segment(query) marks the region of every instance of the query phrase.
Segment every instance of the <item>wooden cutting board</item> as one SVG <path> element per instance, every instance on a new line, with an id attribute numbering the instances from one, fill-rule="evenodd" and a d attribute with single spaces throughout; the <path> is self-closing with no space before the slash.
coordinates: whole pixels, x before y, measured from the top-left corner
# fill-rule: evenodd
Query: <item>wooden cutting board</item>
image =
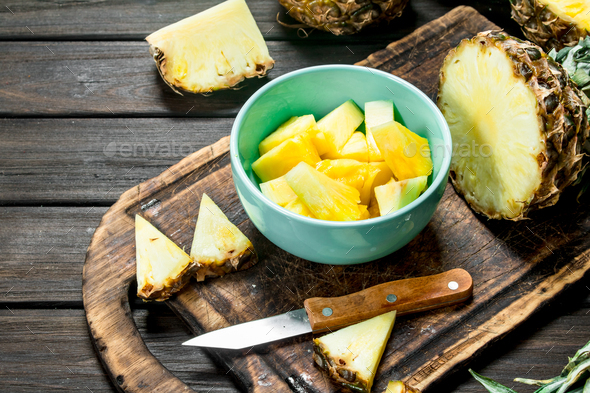
<path id="1" fill-rule="evenodd" d="M 433 274 L 458 267 L 468 270 L 474 278 L 474 296 L 470 303 L 398 318 L 377 373 L 373 391 L 382 392 L 390 379 L 402 379 L 421 389 L 427 389 L 442 377 L 460 369 L 487 347 L 512 330 L 571 284 L 581 279 L 590 267 L 590 208 L 576 204 L 572 195 L 565 195 L 558 205 L 534 214 L 529 221 L 488 221 L 474 213 L 449 185 L 431 222 L 414 240 L 401 250 L 378 261 L 355 266 L 328 266 L 299 259 L 276 247 L 261 235 L 248 219 L 236 195 L 231 176 L 228 137 L 189 156 L 157 177 L 126 191 L 104 216 L 89 246 L 83 274 L 83 295 L 89 328 L 98 354 L 116 386 L 127 392 L 162 392 L 193 391 L 168 371 L 150 354 L 133 323 L 127 294 L 135 279 L 134 214 L 141 214 L 181 246 L 190 249 L 201 194 L 206 192 L 252 241 L 261 258 L 259 264 L 248 270 L 202 283 L 192 282 L 167 303 L 196 334 L 301 308 L 305 298 L 317 296 L 339 296 L 392 280 Z M 386 70 L 413 83 L 434 99 L 436 94 L 438 71 L 447 52 L 462 39 L 496 27 L 470 7 L 458 7 L 443 17 L 422 27 L 407 37 L 370 56 L 358 65 Z M 210 350 L 211 355 L 232 374 L 245 390 L 255 392 L 332 392 L 337 389 L 314 367 L 311 354 L 311 334 L 264 347 L 241 351 Z"/>

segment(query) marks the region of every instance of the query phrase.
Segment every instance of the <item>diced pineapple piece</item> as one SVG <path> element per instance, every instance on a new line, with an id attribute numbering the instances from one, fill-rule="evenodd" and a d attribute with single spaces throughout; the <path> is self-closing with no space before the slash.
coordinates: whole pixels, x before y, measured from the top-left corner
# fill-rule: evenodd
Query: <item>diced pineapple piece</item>
<path id="1" fill-rule="evenodd" d="M 357 128 L 362 124 L 364 117 L 363 113 L 354 102 L 353 100 L 349 100 L 335 109 L 327 115 L 317 122 L 317 127 L 324 133 L 329 149 L 324 154 L 336 155 L 341 150 Z"/>
<path id="2" fill-rule="evenodd" d="M 375 182 L 376 177 L 380 174 L 380 170 L 378 168 L 367 163 L 365 168 L 365 182 L 361 191 L 360 192 L 361 204 L 369 205 L 371 197 L 374 192 Z"/>
<path id="3" fill-rule="evenodd" d="M 136 254 L 137 296 L 147 300 L 163 301 L 179 290 L 187 283 L 196 269 L 201 266 L 196 262 L 173 242 L 141 216 L 135 215 L 135 224 Z"/>
<path id="4" fill-rule="evenodd" d="M 320 161 L 320 158 L 315 147 L 309 139 L 305 136 L 300 135 L 284 141 L 262 156 L 252 164 L 252 168 L 258 177 L 264 182 L 269 181 L 284 175 L 301 161 L 313 165 Z"/>
<path id="5" fill-rule="evenodd" d="M 389 338 L 395 321 L 396 310 L 342 329 L 319 338 L 314 339 L 314 349 L 313 358 L 320 368 L 325 371 L 333 381 L 355 392 L 369 393 L 371 388 L 376 371 Z"/>
<path id="6" fill-rule="evenodd" d="M 296 198 L 286 205 L 285 208 L 286 209 L 294 213 L 299 214 L 306 217 L 315 218 L 315 217 L 311 211 L 309 210 L 305 204 L 303 204 L 299 198 Z"/>
<path id="7" fill-rule="evenodd" d="M 368 219 L 371 218 L 368 209 L 367 205 L 365 205 L 359 204 L 358 206 L 360 213 L 361 211 L 360 220 Z"/>
<path id="8" fill-rule="evenodd" d="M 340 151 L 336 152 L 332 151 L 328 151 L 322 158 L 333 159 L 345 158 L 349 159 L 353 159 L 362 162 L 369 162 L 369 155 L 367 145 L 367 141 L 365 136 L 362 132 L 354 132 L 348 141 Z"/>
<path id="9" fill-rule="evenodd" d="M 297 196 L 290 187 L 283 176 L 275 179 L 268 182 L 262 183 L 260 185 L 261 192 L 267 197 L 274 202 L 283 207 L 289 203 L 297 198 Z"/>
<path id="10" fill-rule="evenodd" d="M 368 163 L 373 167 L 377 169 L 378 171 L 377 175 L 376 175 L 372 185 L 371 196 L 372 198 L 374 195 L 374 188 L 385 184 L 390 181 L 393 176 L 393 173 L 385 161 L 381 161 L 379 162 L 374 162 Z"/>
<path id="11" fill-rule="evenodd" d="M 430 154 L 430 147 L 427 139 L 421 137 L 395 121 L 393 121 L 376 127 L 372 130 L 374 138 L 385 161 L 392 171 L 394 175 L 398 180 L 402 180 L 431 174 L 433 166 Z"/>
<path id="12" fill-rule="evenodd" d="M 370 213 L 370 218 L 380 217 L 380 215 L 379 206 L 375 196 L 373 195 L 370 202 L 368 209 L 369 215 Z"/>
<path id="13" fill-rule="evenodd" d="M 227 217 L 207 195 L 203 193 L 202 197 L 191 249 L 191 257 L 202 266 L 197 272 L 197 280 L 202 281 L 208 276 L 220 276 L 233 271 L 243 270 L 255 264 L 258 260 L 252 244 L 246 236 L 233 224 L 229 221 Z"/>
<path id="14" fill-rule="evenodd" d="M 355 188 L 359 191 L 362 204 L 368 205 L 372 190 L 372 185 L 375 177 L 380 171 L 369 164 L 350 159 L 337 159 L 335 160 L 322 160 L 316 165 L 316 169 L 320 172 L 325 174 L 331 178 Z"/>
<path id="15" fill-rule="evenodd" d="M 285 175 L 285 179 L 301 201 L 305 204 L 315 217 L 319 219 L 337 221 L 348 221 L 359 220 L 361 213 L 357 205 L 360 201 L 360 195 L 357 189 L 334 180 L 324 174 L 319 172 L 305 162 L 301 162 Z"/>
<path id="16" fill-rule="evenodd" d="M 299 117 L 292 117 L 280 126 L 259 144 L 259 151 L 261 156 L 265 154 L 286 140 L 301 135 L 308 135 L 320 155 L 327 149 L 325 138 L 322 132 L 318 129 L 313 115 L 307 115 Z"/>
<path id="17" fill-rule="evenodd" d="M 383 158 L 376 144 L 371 130 L 375 127 L 394 120 L 394 111 L 393 102 L 389 100 L 383 100 L 381 101 L 374 101 L 365 103 L 365 113 L 366 137 L 368 148 L 370 162 L 376 162 L 383 161 Z"/>
<path id="18" fill-rule="evenodd" d="M 427 187 L 427 175 L 414 178 L 408 179 L 397 182 L 392 178 L 387 184 L 375 188 L 375 196 L 379 206 L 380 215 L 382 216 L 396 211 L 402 208 L 417 199 Z"/>

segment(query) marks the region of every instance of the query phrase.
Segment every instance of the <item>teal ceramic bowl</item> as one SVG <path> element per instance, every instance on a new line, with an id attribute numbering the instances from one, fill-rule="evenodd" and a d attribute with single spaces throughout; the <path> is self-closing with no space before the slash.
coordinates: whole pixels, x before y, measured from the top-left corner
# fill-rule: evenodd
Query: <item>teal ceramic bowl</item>
<path id="1" fill-rule="evenodd" d="M 233 179 L 237 192 L 246 212 L 259 231 L 278 247 L 301 258 L 321 263 L 340 265 L 363 263 L 380 258 L 396 251 L 411 241 L 428 223 L 435 211 L 446 186 L 451 157 L 451 135 L 446 121 L 434 103 L 423 93 L 411 84 L 393 75 L 377 70 L 364 67 L 344 65 L 328 65 L 306 68 L 286 74 L 268 83 L 254 94 L 241 109 L 233 125 L 231 133 L 230 149 Z M 392 99 L 395 106 L 395 119 L 411 130 L 428 139 L 431 147 L 434 167 L 429 180 L 429 188 L 415 201 L 400 210 L 385 216 L 366 220 L 350 222 L 336 222 L 307 218 L 291 212 L 275 204 L 261 193 L 258 180 L 250 166 L 259 157 L 258 146 L 261 141 L 289 118 L 296 115 L 315 114 L 316 121 L 349 99 L 353 99 L 362 109 L 367 101 Z"/>

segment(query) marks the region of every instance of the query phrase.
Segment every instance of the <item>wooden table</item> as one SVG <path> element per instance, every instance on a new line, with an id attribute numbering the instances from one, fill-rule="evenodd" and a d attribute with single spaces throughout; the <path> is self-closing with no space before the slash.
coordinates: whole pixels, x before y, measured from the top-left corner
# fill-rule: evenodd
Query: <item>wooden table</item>
<path id="1" fill-rule="evenodd" d="M 81 275 L 86 249 L 100 218 L 123 191 L 162 172 L 183 157 L 229 134 L 233 118 L 246 99 L 269 79 L 249 81 L 242 90 L 216 93 L 213 97 L 177 96 L 160 80 L 143 38 L 154 30 L 213 5 L 218 0 L 157 2 L 124 0 L 96 2 L 17 0 L 0 3 L 0 218 L 0 391 L 73 391 L 110 392 L 115 390 L 102 368 L 89 340 L 81 294 Z M 512 387 L 511 378 L 518 376 L 541 378 L 558 374 L 567 359 L 590 338 L 590 283 L 585 279 L 475 361 L 471 367 Z M 413 0 L 401 18 L 390 25 L 350 37 L 336 37 L 316 31 L 306 38 L 276 23 L 277 12 L 282 21 L 292 22 L 275 0 L 247 1 L 277 63 L 270 79 L 301 67 L 331 63 L 352 64 L 461 4 L 451 0 Z M 191 334 L 165 305 L 134 302 L 134 319 L 151 352 L 170 370 L 197 391 L 237 391 L 226 370 L 217 367 L 203 350 L 179 347 Z M 478 11 L 510 33 L 521 35 L 516 24 L 509 19 L 508 1 L 475 1 Z M 484 391 L 464 371 L 452 380 L 441 381 L 438 391 Z"/>

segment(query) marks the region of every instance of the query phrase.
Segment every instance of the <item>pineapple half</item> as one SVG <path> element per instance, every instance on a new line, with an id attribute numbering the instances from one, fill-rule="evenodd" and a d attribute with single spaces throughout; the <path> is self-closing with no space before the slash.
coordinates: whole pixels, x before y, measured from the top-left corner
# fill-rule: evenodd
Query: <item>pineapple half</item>
<path id="1" fill-rule="evenodd" d="M 244 270 L 256 264 L 258 259 L 252 244 L 246 236 L 233 224 L 228 219 L 215 203 L 204 193 L 202 197 L 190 255 L 201 266 L 196 273 L 197 280 L 202 281 L 209 276 L 221 276 L 234 271 Z"/>
<path id="2" fill-rule="evenodd" d="M 145 300 L 152 300 L 163 301 L 179 290 L 187 283 L 194 272 L 201 266 L 196 262 L 173 242 L 141 216 L 135 215 L 136 257 L 136 273 L 138 290 L 137 295 Z"/>
<path id="3" fill-rule="evenodd" d="M 244 0 L 228 0 L 202 12 L 165 27 L 149 35 L 146 40 L 150 45 L 150 52 L 164 81 L 177 93 L 182 95 L 181 90 L 196 93 L 209 93 L 216 90 L 231 88 L 246 78 L 263 77 L 274 66 L 274 61 L 270 56 L 264 39 Z"/>
<path id="4" fill-rule="evenodd" d="M 392 331 L 395 320 L 396 310 L 342 329 L 319 338 L 314 339 L 314 350 L 313 357 L 317 365 L 335 382 L 353 391 L 366 393 L 370 392 L 376 371 Z"/>
<path id="5" fill-rule="evenodd" d="M 563 189 L 573 182 L 581 169 L 582 147 L 588 136 L 586 109 L 580 98 L 579 92 L 569 79 L 563 68 L 549 57 L 536 45 L 508 36 L 501 32 L 488 31 L 461 42 L 459 46 L 449 52 L 440 71 L 438 105 L 450 128 L 455 150 L 451 161 L 450 176 L 456 189 L 476 211 L 491 218 L 522 219 L 531 210 L 550 206 L 556 203 Z"/>
<path id="6" fill-rule="evenodd" d="M 560 50 L 565 46 L 575 46 L 581 38 L 585 37 L 590 29 L 590 0 L 511 0 L 512 17 L 521 27 L 526 38 L 538 44 L 548 52 L 552 49 Z"/>

